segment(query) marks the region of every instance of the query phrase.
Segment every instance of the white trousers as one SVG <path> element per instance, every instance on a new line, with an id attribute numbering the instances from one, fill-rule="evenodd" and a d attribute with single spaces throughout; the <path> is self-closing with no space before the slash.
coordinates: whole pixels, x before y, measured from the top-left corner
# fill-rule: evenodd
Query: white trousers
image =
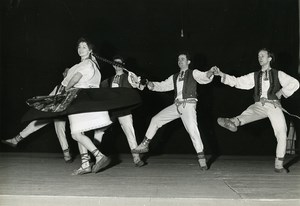
<path id="1" fill-rule="evenodd" d="M 118 120 L 123 131 L 127 139 L 129 146 L 131 150 L 137 147 L 137 143 L 136 139 L 135 132 L 133 125 L 133 119 L 131 114 L 124 116 L 118 118 Z M 102 129 L 98 129 L 100 130 L 95 130 L 95 134 L 94 135 L 95 139 L 97 139 L 100 143 L 102 140 L 102 138 L 104 134 L 104 130 Z"/>
<path id="2" fill-rule="evenodd" d="M 173 104 L 167 107 L 154 116 L 151 120 L 150 124 L 148 128 L 145 136 L 149 139 L 152 139 L 156 133 L 159 128 L 168 123 L 176 119 L 181 118 L 181 119 L 186 130 L 189 134 L 192 141 L 194 147 L 197 153 L 203 152 L 203 145 L 198 127 L 197 118 L 196 107 L 197 103 L 188 103 L 184 104 L 181 104 L 178 108 L 178 109 L 181 114 L 178 113 L 177 108 L 175 104 Z"/>
<path id="3" fill-rule="evenodd" d="M 69 148 L 68 143 L 66 137 L 65 131 L 66 121 L 62 119 L 55 119 L 54 122 L 55 130 L 59 141 L 61 146 L 62 150 L 65 150 Z M 36 131 L 47 125 L 52 122 L 54 121 L 52 120 L 37 120 L 30 122 L 20 133 L 20 135 L 24 138 L 25 138 Z"/>
<path id="4" fill-rule="evenodd" d="M 283 112 L 279 107 L 275 107 L 273 104 L 269 103 L 265 103 L 263 106 L 261 102 L 256 102 L 248 107 L 242 114 L 236 117 L 240 120 L 241 124 L 242 125 L 262 119 L 266 118 L 268 117 L 271 123 L 275 136 L 277 139 L 276 157 L 283 158 L 285 154 L 286 150 L 287 130 L 286 121 Z"/>

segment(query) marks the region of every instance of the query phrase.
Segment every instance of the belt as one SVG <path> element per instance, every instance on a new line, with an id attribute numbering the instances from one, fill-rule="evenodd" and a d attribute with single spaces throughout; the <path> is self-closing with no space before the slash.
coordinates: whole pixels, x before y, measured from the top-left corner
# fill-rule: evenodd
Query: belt
<path id="1" fill-rule="evenodd" d="M 277 107 L 281 109 L 284 112 L 289 115 L 297 118 L 300 119 L 300 117 L 294 114 L 290 113 L 285 109 L 282 106 L 279 100 L 270 100 L 266 98 L 260 98 L 260 101 L 263 107 L 266 104 L 264 103 L 269 103 L 273 105 L 275 109 L 276 107 L 277 109 Z"/>
<path id="2" fill-rule="evenodd" d="M 183 105 L 183 109 L 185 107 L 186 103 L 191 103 L 196 104 L 197 102 L 197 100 L 195 99 L 185 99 L 181 100 L 175 99 L 174 103 L 177 109 L 177 111 L 181 116 L 182 114 L 179 110 L 179 106 L 182 105 Z"/>

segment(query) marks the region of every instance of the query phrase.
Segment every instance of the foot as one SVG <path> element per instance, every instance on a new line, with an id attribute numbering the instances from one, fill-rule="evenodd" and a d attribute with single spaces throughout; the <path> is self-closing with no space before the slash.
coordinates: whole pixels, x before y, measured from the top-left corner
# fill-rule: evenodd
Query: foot
<path id="1" fill-rule="evenodd" d="M 65 154 L 64 152 L 64 157 L 65 163 L 72 163 L 73 161 L 73 159 L 70 153 L 69 154 Z"/>
<path id="2" fill-rule="evenodd" d="M 87 174 L 92 172 L 91 166 L 85 167 L 82 166 L 78 169 L 73 171 L 71 175 L 80 175 Z"/>
<path id="3" fill-rule="evenodd" d="M 234 123 L 233 121 L 232 121 L 228 118 L 218 118 L 217 121 L 219 125 L 233 132 L 236 132 L 237 131 L 237 127 Z"/>
<path id="4" fill-rule="evenodd" d="M 146 153 L 150 150 L 149 149 L 148 145 L 144 145 L 142 142 L 141 144 L 137 146 L 137 147 L 132 150 L 132 153 Z"/>
<path id="5" fill-rule="evenodd" d="M 200 168 L 202 171 L 208 170 L 207 164 L 206 163 L 206 159 L 204 158 L 199 158 L 198 161 Z"/>
<path id="6" fill-rule="evenodd" d="M 100 170 L 105 168 L 106 167 L 110 164 L 111 160 L 110 158 L 103 155 L 101 159 L 95 163 L 95 164 L 92 168 L 92 172 L 95 173 L 99 172 Z"/>
<path id="7" fill-rule="evenodd" d="M 10 146 L 14 148 L 16 148 L 18 143 L 15 139 L 16 138 L 11 138 L 13 139 L 1 140 L 2 143 Z"/>
<path id="8" fill-rule="evenodd" d="M 134 161 L 135 166 L 137 167 L 141 167 L 145 165 L 146 163 L 144 161 L 140 160 L 135 160 L 137 161 Z"/>
<path id="9" fill-rule="evenodd" d="M 284 168 L 276 168 L 273 170 L 277 173 L 281 173 L 285 174 L 288 173 L 288 170 Z"/>
<path id="10" fill-rule="evenodd" d="M 65 149 L 67 150 L 63 150 L 64 159 L 66 163 L 70 163 L 73 162 L 73 159 L 69 149 Z"/>

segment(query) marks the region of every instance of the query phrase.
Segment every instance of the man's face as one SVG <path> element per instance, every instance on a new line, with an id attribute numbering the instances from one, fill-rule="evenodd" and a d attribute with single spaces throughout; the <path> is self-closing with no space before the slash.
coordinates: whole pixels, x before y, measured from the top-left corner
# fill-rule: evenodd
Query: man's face
<path id="1" fill-rule="evenodd" d="M 187 69 L 189 64 L 190 64 L 190 60 L 187 59 L 186 55 L 182 54 L 178 56 L 178 65 L 180 69 Z"/>
<path id="2" fill-rule="evenodd" d="M 258 60 L 260 65 L 263 66 L 268 65 L 272 59 L 273 58 L 269 57 L 268 52 L 263 50 L 261 50 L 258 54 Z"/>

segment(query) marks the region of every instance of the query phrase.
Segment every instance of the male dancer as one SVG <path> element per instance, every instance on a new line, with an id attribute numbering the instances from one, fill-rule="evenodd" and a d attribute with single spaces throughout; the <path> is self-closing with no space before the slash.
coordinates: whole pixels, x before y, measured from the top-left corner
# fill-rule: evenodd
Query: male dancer
<path id="1" fill-rule="evenodd" d="M 117 63 L 117 64 L 113 66 L 115 70 L 115 75 L 101 82 L 101 88 L 106 87 L 115 88 L 119 87 L 134 88 L 138 88 L 142 90 L 144 88 L 138 83 L 139 79 L 135 80 L 131 78 L 138 78 L 135 76 L 126 74 L 123 67 L 116 65 L 118 64 L 121 65 L 125 65 L 124 63 L 124 59 L 120 56 L 114 56 L 113 61 Z M 127 138 L 128 143 L 131 150 L 137 147 L 137 143 L 136 139 L 135 132 L 133 125 L 133 120 L 132 116 L 131 111 L 126 111 L 124 114 L 118 115 L 118 120 L 121 126 L 121 127 Z M 133 153 L 132 152 L 133 160 L 135 166 L 140 167 L 144 166 L 146 164 L 141 159 L 139 154 Z M 99 142 L 101 142 L 104 134 L 104 129 L 99 129 L 101 130 L 96 130 L 95 133 L 94 138 Z"/>
<path id="2" fill-rule="evenodd" d="M 239 89 L 244 89 L 248 90 L 254 88 L 254 97 L 255 103 L 249 106 L 246 110 L 236 117 L 230 118 L 218 118 L 218 124 L 223 127 L 233 132 L 236 132 L 238 127 L 264 118 L 269 118 L 275 134 L 277 141 L 275 164 L 275 172 L 280 173 L 285 173 L 288 171 L 283 167 L 283 163 L 286 150 L 287 128 L 285 119 L 280 102 L 282 96 L 286 98 L 292 95 L 299 87 L 299 82 L 294 78 L 281 71 L 277 70 L 271 68 L 271 62 L 274 61 L 274 55 L 266 48 L 259 50 L 258 55 L 258 61 L 261 67 L 260 71 L 253 72 L 240 77 L 236 77 L 223 73 L 217 67 L 215 71 L 215 75 L 221 76 L 221 82 L 232 87 L 235 87 Z"/>
<path id="3" fill-rule="evenodd" d="M 180 71 L 172 75 L 164 81 L 160 82 L 148 82 L 147 86 L 149 90 L 160 92 L 175 90 L 175 99 L 174 103 L 161 111 L 153 117 L 147 131 L 144 139 L 140 145 L 132 151 L 138 153 L 145 153 L 149 151 L 149 144 L 159 128 L 168 123 L 176 119 L 181 118 L 185 128 L 189 134 L 197 154 L 199 166 L 201 170 L 206 170 L 208 169 L 205 158 L 203 145 L 198 128 L 196 109 L 197 103 L 197 83 L 202 84 L 206 84 L 212 82 L 214 67 L 204 73 L 198 70 L 190 70 L 189 65 L 191 62 L 189 55 L 186 53 L 181 53 L 178 57 L 178 64 Z"/>

